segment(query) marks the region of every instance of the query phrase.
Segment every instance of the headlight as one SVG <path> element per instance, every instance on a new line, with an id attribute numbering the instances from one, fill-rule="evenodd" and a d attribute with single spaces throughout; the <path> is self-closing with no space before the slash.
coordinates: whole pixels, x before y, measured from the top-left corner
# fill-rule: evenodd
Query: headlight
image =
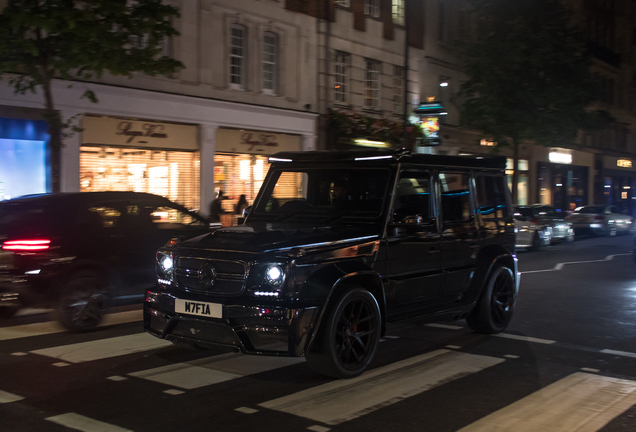
<path id="1" fill-rule="evenodd" d="M 162 269 L 165 273 L 169 273 L 172 272 L 173 266 L 173 259 L 169 256 L 164 256 L 162 260 L 161 261 L 161 265 Z"/>
<path id="2" fill-rule="evenodd" d="M 274 287 L 277 287 L 281 285 L 284 279 L 284 273 L 281 267 L 277 265 L 271 265 L 266 269 L 265 274 L 265 279 L 268 284 Z"/>

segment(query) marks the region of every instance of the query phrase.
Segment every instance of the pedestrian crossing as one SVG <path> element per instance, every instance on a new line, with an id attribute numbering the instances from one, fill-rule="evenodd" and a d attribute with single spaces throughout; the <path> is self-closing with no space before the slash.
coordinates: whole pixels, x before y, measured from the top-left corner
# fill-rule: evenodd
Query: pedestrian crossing
<path id="1" fill-rule="evenodd" d="M 307 430 L 326 432 L 344 425 L 364 423 L 371 414 L 391 409 L 436 389 L 452 387 L 459 392 L 466 379 L 488 372 L 490 378 L 524 360 L 519 355 L 463 352 L 460 345 L 448 344 L 444 349 L 436 349 L 376 367 L 351 380 L 318 380 L 308 368 L 302 372 L 310 384 L 298 384 L 285 394 L 270 395 L 266 388 L 268 384 L 252 377 L 269 372 L 274 379 L 284 377 L 288 368 L 303 364 L 303 358 L 260 357 L 233 353 L 216 354 L 188 361 L 171 361 L 167 350 L 181 350 L 164 340 L 140 332 L 132 334 L 94 340 L 30 350 L 15 357 L 13 361 L 50 361 L 51 366 L 64 362 L 66 371 L 81 366 L 85 368 L 101 360 L 143 354 L 126 363 L 126 369 L 118 375 L 103 375 L 102 382 L 95 381 L 90 384 L 98 393 L 101 386 L 122 386 L 122 405 L 129 398 L 136 397 L 129 390 L 151 384 L 169 398 L 188 398 L 198 390 L 206 390 L 207 397 L 220 397 L 213 390 L 217 385 L 232 386 L 232 381 L 248 378 L 251 384 L 243 391 L 250 392 L 250 404 L 237 399 L 233 411 L 223 415 L 248 416 L 280 416 L 281 422 L 294 419 Z M 459 428 L 457 432 L 585 432 L 600 431 L 610 422 L 636 405 L 636 380 L 606 376 L 592 368 L 582 368 L 557 377 L 540 388 Z M 53 423 L 70 431 L 97 432 L 144 431 L 129 424 L 126 419 L 102 418 L 68 405 L 68 410 L 43 413 L 42 423 Z M 29 396 L 11 388 L 2 388 L 6 384 L 0 380 L 0 410 L 12 404 L 30 404 Z M 532 337 L 509 337 L 505 335 L 499 338 L 502 343 L 526 343 L 549 347 L 556 342 Z M 18 334 L 9 327 L 0 329 L 0 344 L 9 344 L 16 339 L 2 336 Z M 430 325 L 440 331 L 460 331 L 462 326 Z M 384 350 L 387 345 L 400 343 L 400 338 L 389 336 L 381 346 Z M 130 314 L 118 318 L 125 322 L 135 317 Z M 23 333 L 32 337 L 33 333 L 21 329 Z M 510 382 L 500 382 L 503 388 Z M 283 424 L 279 430 L 287 430 Z"/>

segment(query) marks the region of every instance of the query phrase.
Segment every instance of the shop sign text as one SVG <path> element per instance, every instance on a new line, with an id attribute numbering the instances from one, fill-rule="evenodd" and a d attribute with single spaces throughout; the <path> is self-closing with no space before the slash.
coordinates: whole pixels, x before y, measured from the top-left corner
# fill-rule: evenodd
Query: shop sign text
<path id="1" fill-rule="evenodd" d="M 168 138 L 168 135 L 165 131 L 165 126 L 160 124 L 145 123 L 141 125 L 142 130 L 133 130 L 133 123 L 128 121 L 123 121 L 118 124 L 116 135 L 121 135 L 129 137 L 126 143 L 130 143 L 137 137 L 159 138 L 162 139 Z"/>
<path id="2" fill-rule="evenodd" d="M 259 146 L 272 147 L 278 147 L 279 145 L 276 138 L 276 135 L 272 134 L 257 134 L 249 132 L 246 132 L 241 135 L 240 142 L 241 145 L 247 145 L 251 147 L 246 151 L 252 151 L 255 147 Z"/>
<path id="3" fill-rule="evenodd" d="M 631 168 L 632 166 L 632 161 L 627 159 L 618 159 L 617 162 L 617 166 L 620 167 L 627 168 Z"/>

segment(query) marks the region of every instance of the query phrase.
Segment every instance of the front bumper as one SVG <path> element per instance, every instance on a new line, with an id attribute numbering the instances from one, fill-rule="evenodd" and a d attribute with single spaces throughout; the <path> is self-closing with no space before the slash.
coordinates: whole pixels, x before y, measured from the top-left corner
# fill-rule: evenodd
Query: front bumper
<path id="1" fill-rule="evenodd" d="M 272 304 L 255 305 L 229 304 L 226 298 L 222 307 L 222 318 L 210 318 L 179 313 L 175 312 L 175 296 L 167 293 L 148 293 L 144 305 L 144 330 L 157 337 L 170 340 L 180 340 L 206 347 L 217 346 L 233 347 L 247 354 L 290 356 L 302 356 L 310 339 L 318 308 L 314 306 L 297 308 Z M 206 302 L 215 302 L 211 299 L 205 299 Z"/>

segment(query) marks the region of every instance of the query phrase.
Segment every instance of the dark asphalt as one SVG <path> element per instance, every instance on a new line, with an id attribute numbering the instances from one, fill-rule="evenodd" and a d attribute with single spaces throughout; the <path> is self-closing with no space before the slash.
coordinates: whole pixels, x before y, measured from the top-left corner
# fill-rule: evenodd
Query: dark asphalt
<path id="1" fill-rule="evenodd" d="M 18 326 L 49 320 L 46 314 L 20 317 L 0 323 L 0 432 L 31 432 L 83 430 L 93 432 L 148 431 L 236 432 L 259 431 L 413 431 L 454 432 L 466 427 L 584 369 L 585 373 L 636 382 L 636 265 L 631 258 L 632 236 L 583 238 L 569 244 L 558 244 L 539 252 L 519 252 L 521 290 L 514 318 L 504 337 L 473 334 L 463 322 L 443 323 L 454 327 L 407 323 L 389 326 L 388 337 L 381 344 L 373 369 L 377 370 L 439 350 L 494 360 L 498 363 L 477 372 L 465 373 L 427 389 L 383 403 L 350 420 L 334 425 L 260 406 L 264 402 L 330 384 L 331 380 L 314 375 L 304 362 L 254 373 L 247 372 L 223 382 L 199 386 L 175 395 L 164 393 L 177 387 L 129 375 L 143 371 L 186 363 L 199 367 L 202 378 L 210 369 L 209 360 L 228 355 L 220 352 L 199 352 L 167 347 L 61 366 L 53 366 L 61 360 L 30 352 L 34 350 L 135 335 L 141 333 L 141 321 L 122 324 L 79 335 L 62 332 L 2 341 L 2 333 Z M 601 430 L 605 432 L 636 432 L 636 406 L 614 416 Z M 71 413 L 104 423 L 102 430 L 90 423 L 73 428 L 60 425 L 46 419 Z M 21 396 L 23 400 L 1 403 L 3 392 Z M 378 378 L 377 385 L 389 392 L 391 386 Z M 334 390 L 326 399 L 338 396 L 343 390 Z M 257 411 L 248 415 L 243 408 Z M 112 377 L 126 378 L 116 382 Z"/>

